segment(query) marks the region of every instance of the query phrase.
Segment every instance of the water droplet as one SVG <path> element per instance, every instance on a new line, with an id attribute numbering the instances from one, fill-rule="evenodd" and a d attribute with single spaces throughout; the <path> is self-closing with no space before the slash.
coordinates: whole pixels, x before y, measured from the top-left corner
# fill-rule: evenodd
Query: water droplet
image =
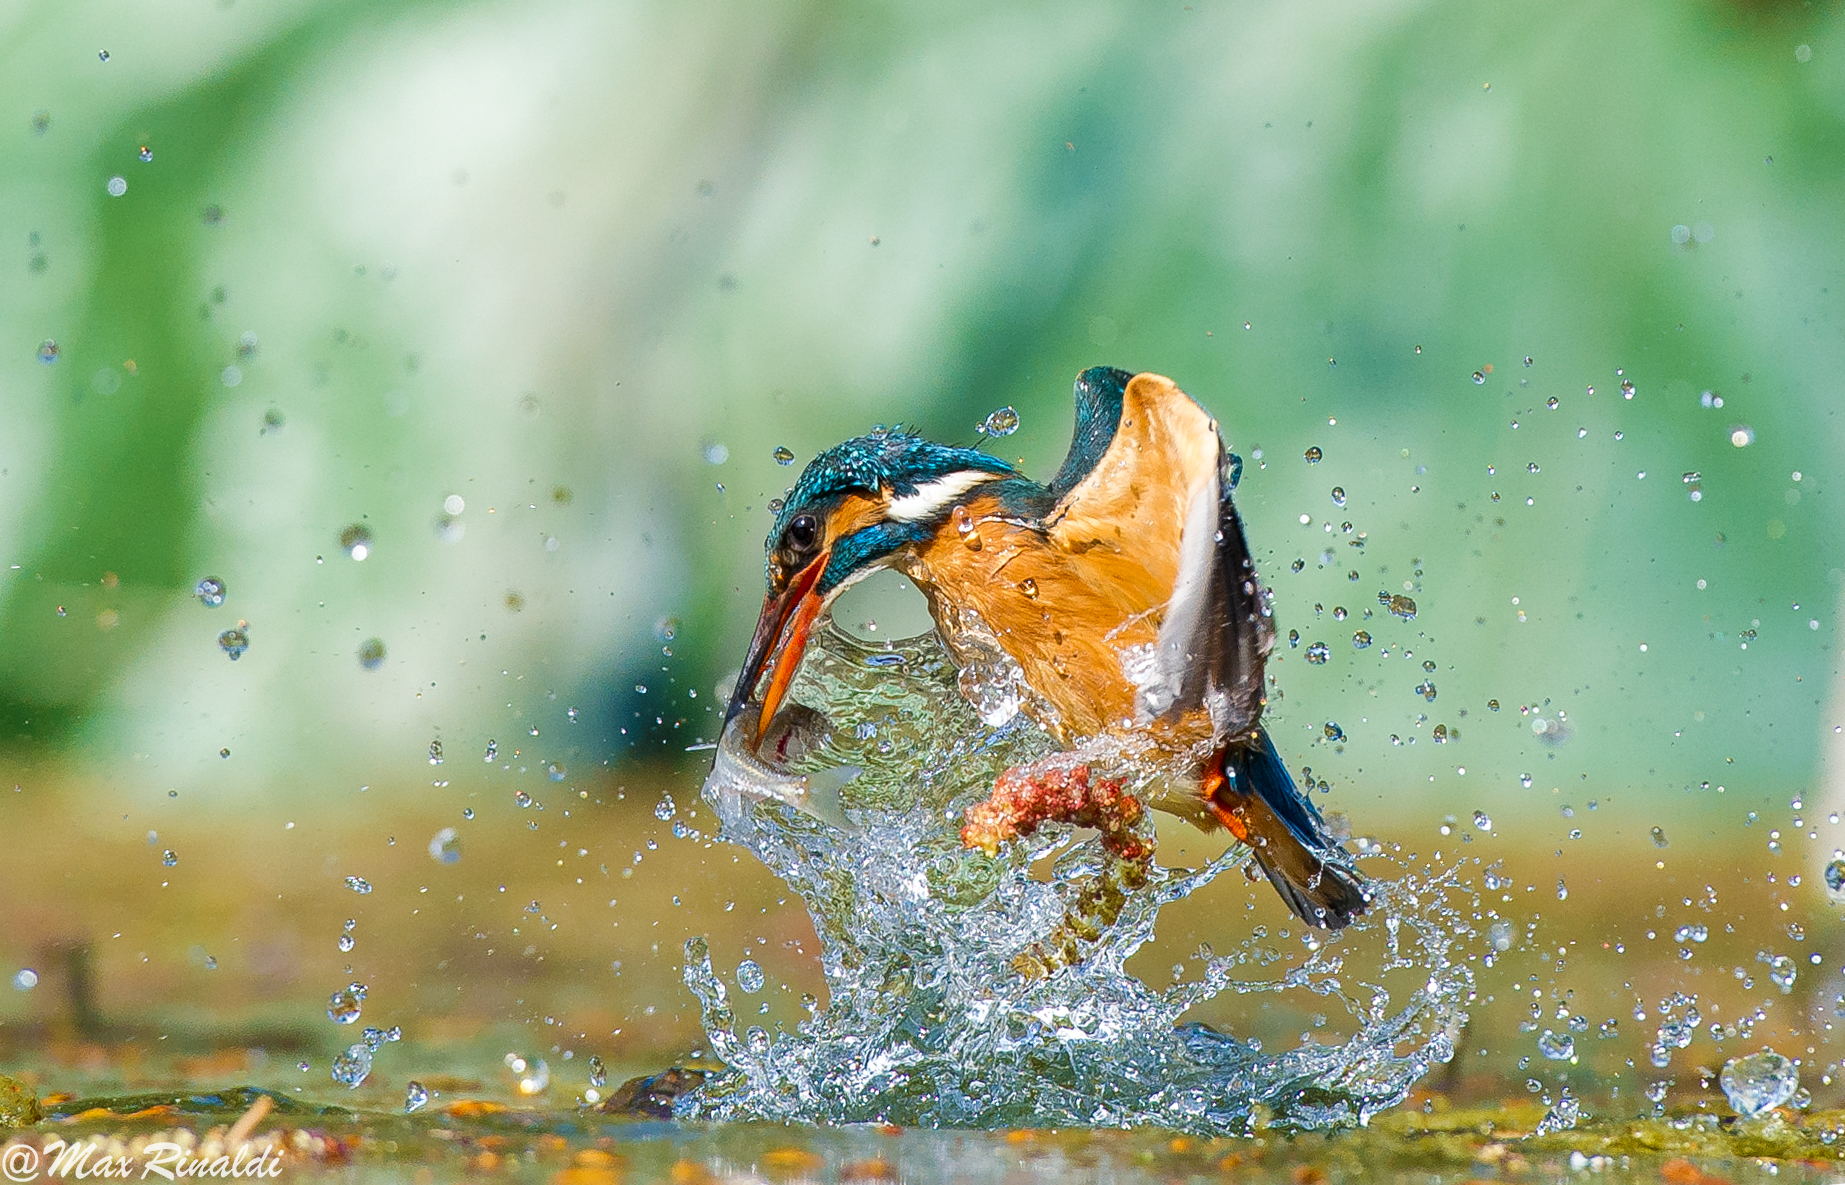
<path id="1" fill-rule="evenodd" d="M 996 437 L 1006 437 L 1016 432 L 1020 425 L 1020 416 L 1012 406 L 1005 406 L 990 413 L 977 429 L 981 434 Z"/>
<path id="2" fill-rule="evenodd" d="M 442 864 L 454 864 L 460 860 L 461 856 L 458 831 L 454 828 L 446 827 L 441 829 L 432 837 L 426 848 L 431 858 Z"/>
<path id="3" fill-rule="evenodd" d="M 1569 1033 L 1558 1034 L 1546 1028 L 1537 1042 L 1540 1052 L 1547 1058 L 1553 1060 L 1571 1060 L 1575 1055 L 1575 1048 L 1573 1038 Z"/>
<path id="4" fill-rule="evenodd" d="M 1303 459 L 1309 464 L 1316 464 L 1322 461 L 1323 457 L 1323 450 L 1318 446 L 1310 446 L 1303 452 Z"/>
<path id="5" fill-rule="evenodd" d="M 106 183 L 106 192 L 113 197 L 119 197 L 124 195 L 128 186 L 125 178 L 119 175 L 109 177 Z"/>
<path id="6" fill-rule="evenodd" d="M 1630 400 L 1633 399 L 1636 393 L 1636 389 L 1631 380 L 1623 379 L 1619 385 L 1619 389 L 1624 399 Z"/>
<path id="7" fill-rule="evenodd" d="M 728 459 L 729 451 L 727 445 L 717 442 L 712 442 L 705 445 L 702 451 L 704 460 L 710 465 L 723 465 Z"/>
<path id="8" fill-rule="evenodd" d="M 1475 385 L 1483 385 L 1486 381 L 1486 374 L 1481 370 L 1477 370 L 1472 373 L 1471 378 Z"/>
<path id="9" fill-rule="evenodd" d="M 33 968 L 21 968 L 12 978 L 12 986 L 19 991 L 28 991 L 34 988 L 39 981 L 39 975 Z"/>
<path id="10" fill-rule="evenodd" d="M 224 602 L 227 588 L 221 579 L 214 577 L 207 577 L 200 580 L 195 587 L 194 594 L 201 603 L 208 607 L 217 607 Z"/>
<path id="11" fill-rule="evenodd" d="M 1416 686 L 1415 690 L 1426 701 L 1434 701 L 1437 697 L 1437 690 L 1435 684 L 1429 680 L 1425 680 Z"/>
<path id="12" fill-rule="evenodd" d="M 1371 635 L 1366 630 L 1356 630 L 1351 641 L 1356 649 L 1365 649 L 1371 646 L 1373 640 Z"/>
<path id="13" fill-rule="evenodd" d="M 1323 642 L 1312 642 L 1307 648 L 1305 656 L 1308 663 L 1315 665 L 1323 665 L 1328 661 L 1330 653 L 1329 646 Z"/>
<path id="14" fill-rule="evenodd" d="M 522 1096 L 530 1097 L 543 1093 L 550 1085 L 550 1072 L 547 1063 L 542 1058 L 529 1058 L 517 1053 L 508 1053 L 504 1058 L 504 1063 L 513 1075 L 516 1092 Z"/>
<path id="15" fill-rule="evenodd" d="M 382 666 L 386 653 L 385 645 L 380 638 L 373 637 L 363 642 L 358 649 L 357 656 L 359 663 L 363 669 L 374 670 Z"/>
<path id="16" fill-rule="evenodd" d="M 601 1088 L 607 1085 L 606 1068 L 601 1058 L 592 1054 L 588 1059 L 588 1085 L 593 1088 Z"/>
<path id="17" fill-rule="evenodd" d="M 49 365 L 56 362 L 60 355 L 60 348 L 56 340 L 46 339 L 38 346 L 36 356 L 41 363 Z"/>
<path id="18" fill-rule="evenodd" d="M 1345 740 L 1346 736 L 1342 728 L 1337 722 L 1328 720 L 1323 724 L 1323 735 L 1328 741 L 1339 742 Z"/>
<path id="19" fill-rule="evenodd" d="M 366 985 L 359 983 L 353 983 L 330 994 L 327 1010 L 328 1019 L 335 1023 L 344 1025 L 354 1023 L 361 1018 L 362 1005 L 367 993 Z"/>
<path id="20" fill-rule="evenodd" d="M 1557 1100 L 1535 1128 L 1535 1134 L 1543 1135 L 1575 1128 L 1582 1117 L 1580 1101 L 1565 1087 Z M 1574 1152 L 1571 1158 L 1571 1165 L 1579 1171 L 1589 1164 L 1588 1156 L 1580 1152 Z"/>
<path id="21" fill-rule="evenodd" d="M 228 658 L 234 661 L 240 658 L 249 648 L 249 638 L 245 628 L 238 627 L 225 630 L 218 637 L 217 642 Z"/>
<path id="22" fill-rule="evenodd" d="M 346 886 L 352 891 L 360 895 L 369 894 L 373 891 L 372 885 L 362 877 L 355 875 L 348 875 L 345 879 Z"/>
<path id="23" fill-rule="evenodd" d="M 1343 487 L 1332 487 L 1331 494 L 1331 500 L 1336 507 L 1344 507 L 1347 502 L 1347 497 Z"/>
<path id="24" fill-rule="evenodd" d="M 522 809 L 528 809 L 533 805 L 535 800 L 529 793 L 522 789 L 515 791 L 514 796 L 515 804 Z"/>
<path id="25" fill-rule="evenodd" d="M 350 1089 L 355 1089 L 370 1075 L 374 1051 L 362 1043 L 350 1045 L 342 1054 L 335 1057 L 331 1069 L 331 1077 L 333 1081 Z"/>
<path id="26" fill-rule="evenodd" d="M 1720 1086 L 1735 1111 L 1743 1118 L 1750 1118 L 1788 1102 L 1799 1088 L 1797 1067 L 1788 1058 L 1769 1050 L 1727 1060 L 1720 1074 Z"/>
<path id="27" fill-rule="evenodd" d="M 1416 602 L 1407 595 L 1395 594 L 1387 597 L 1383 602 L 1388 612 L 1404 620 L 1413 620 L 1416 616 L 1418 611 Z"/>
<path id="28" fill-rule="evenodd" d="M 99 61 L 105 63 L 109 61 L 111 57 L 110 51 L 105 49 L 98 52 Z"/>
<path id="29" fill-rule="evenodd" d="M 562 763 L 554 761 L 547 763 L 545 770 L 547 778 L 553 782 L 561 782 L 567 777 L 567 769 Z"/>
<path id="30" fill-rule="evenodd" d="M 736 979 L 739 990 L 747 994 L 755 994 L 763 989 L 765 981 L 763 970 L 754 960 L 744 959 L 737 966 Z"/>
<path id="31" fill-rule="evenodd" d="M 1732 445 L 1737 448 L 1744 448 L 1754 443 L 1756 435 L 1752 427 L 1745 425 L 1737 425 L 1731 429 L 1729 438 Z"/>
<path id="32" fill-rule="evenodd" d="M 1028 577 L 1018 583 L 1017 587 L 1021 593 L 1029 599 L 1036 599 L 1039 592 L 1037 582 L 1032 578 Z"/>
<path id="33" fill-rule="evenodd" d="M 1486 812 L 1476 809 L 1473 813 L 1473 821 L 1476 828 L 1483 831 L 1491 831 L 1493 824 L 1492 820 Z"/>
<path id="34" fill-rule="evenodd" d="M 415 1080 L 410 1080 L 406 1086 L 404 1109 L 405 1114 L 413 1113 L 424 1107 L 430 1099 L 430 1093 L 423 1084 Z"/>
<path id="35" fill-rule="evenodd" d="M 1834 905 L 1845 905 L 1845 858 L 1835 858 L 1824 868 L 1823 877 L 1829 899 Z"/>
<path id="36" fill-rule="evenodd" d="M 443 745 L 440 739 L 432 739 L 428 747 L 428 764 L 433 765 L 442 765 L 444 758 L 444 752 Z"/>
<path id="37" fill-rule="evenodd" d="M 1669 842 L 1662 828 L 1658 826 L 1651 827 L 1651 836 L 1655 847 L 1662 848 L 1669 846 Z"/>
<path id="38" fill-rule="evenodd" d="M 152 162 L 154 155 L 150 145 L 141 145 L 138 150 L 139 159 L 144 162 Z"/>
<path id="39" fill-rule="evenodd" d="M 983 542 L 969 511 L 965 505 L 956 505 L 952 511 L 951 518 L 963 544 L 970 550 L 977 551 L 982 550 Z"/>
<path id="40" fill-rule="evenodd" d="M 1797 966 L 1789 956 L 1772 954 L 1765 952 L 1758 952 L 1757 961 L 1769 967 L 1769 978 L 1784 994 L 1791 993 L 1797 978 Z"/>
<path id="41" fill-rule="evenodd" d="M 657 819 L 664 821 L 672 819 L 676 813 L 676 803 L 670 793 L 663 793 L 661 800 L 657 803 L 654 809 L 654 814 Z"/>
<path id="42" fill-rule="evenodd" d="M 354 523 L 344 528 L 339 534 L 338 541 L 341 548 L 355 561 L 361 562 L 367 559 L 371 552 L 373 537 L 369 528 L 361 523 Z"/>

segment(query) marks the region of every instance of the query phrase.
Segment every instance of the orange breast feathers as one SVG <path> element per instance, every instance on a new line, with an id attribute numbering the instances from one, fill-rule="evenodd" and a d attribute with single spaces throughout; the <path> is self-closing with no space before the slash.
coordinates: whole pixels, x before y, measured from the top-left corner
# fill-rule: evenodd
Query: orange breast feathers
<path id="1" fill-rule="evenodd" d="M 1154 644 L 1176 584 L 1188 511 L 1201 490 L 1214 489 L 1221 448 L 1216 423 L 1168 378 L 1142 373 L 1127 384 L 1117 431 L 1093 467 L 1040 522 L 1008 521 L 995 497 L 976 489 L 956 508 L 948 524 L 904 562 L 904 571 L 922 588 L 945 640 L 965 652 L 966 614 L 975 614 L 1019 667 L 1044 706 L 1033 713 L 1064 742 L 1137 723 L 1137 689 L 1123 668 L 1123 655 Z M 1211 731 L 1203 710 L 1154 730 L 1177 747 Z"/>
<path id="2" fill-rule="evenodd" d="M 1064 742 L 1133 722 L 1136 690 L 1121 666 L 1123 649 L 1155 642 L 1158 622 L 1142 607 L 1125 603 L 1112 582 L 1094 582 L 1083 569 L 1082 558 L 1057 549 L 1042 528 L 1006 521 L 996 500 L 976 493 L 957 510 L 949 525 L 918 551 L 904 569 L 925 595 L 942 636 L 964 661 L 974 640 L 968 635 L 983 625 L 1023 671 L 1024 679 L 1051 712 L 1034 714 Z"/>

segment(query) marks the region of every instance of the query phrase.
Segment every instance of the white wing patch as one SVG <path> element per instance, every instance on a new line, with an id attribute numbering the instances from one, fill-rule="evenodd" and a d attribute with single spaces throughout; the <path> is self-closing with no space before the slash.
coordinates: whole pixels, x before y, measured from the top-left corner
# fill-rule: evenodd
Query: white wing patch
<path id="1" fill-rule="evenodd" d="M 977 486 L 998 479 L 1001 475 L 979 470 L 964 470 L 954 472 L 920 485 L 914 493 L 894 498 L 889 507 L 888 517 L 894 521 L 913 522 L 930 518 L 956 499 Z"/>
<path id="2" fill-rule="evenodd" d="M 1212 608 L 1212 578 L 1220 539 L 1219 526 L 1220 485 L 1214 470 L 1209 480 L 1201 483 L 1193 492 L 1181 538 L 1178 576 L 1158 636 L 1158 640 L 1139 681 L 1142 710 L 1152 717 L 1162 717 L 1186 700 L 1195 698 L 1202 689 L 1192 685 L 1200 681 L 1202 655 L 1196 653 L 1215 624 L 1206 619 Z"/>

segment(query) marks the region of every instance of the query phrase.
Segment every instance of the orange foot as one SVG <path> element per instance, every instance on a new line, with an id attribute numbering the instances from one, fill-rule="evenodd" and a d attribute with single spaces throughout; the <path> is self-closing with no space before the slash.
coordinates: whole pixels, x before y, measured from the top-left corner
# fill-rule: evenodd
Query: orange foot
<path id="1" fill-rule="evenodd" d="M 1017 837 L 1030 835 L 1044 822 L 1062 822 L 1099 829 L 1104 849 L 1123 861 L 1144 861 L 1152 855 L 1152 843 L 1132 832 L 1143 811 L 1141 803 L 1115 780 L 1091 777 L 1088 765 L 1019 767 L 1006 771 L 997 780 L 988 799 L 967 809 L 960 835 L 965 846 L 996 854 L 1001 844 Z"/>

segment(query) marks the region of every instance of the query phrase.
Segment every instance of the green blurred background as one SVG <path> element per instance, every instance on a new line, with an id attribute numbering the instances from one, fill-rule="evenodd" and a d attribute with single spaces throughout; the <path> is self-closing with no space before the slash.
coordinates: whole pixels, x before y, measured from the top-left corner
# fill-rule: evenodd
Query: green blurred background
<path id="1" fill-rule="evenodd" d="M 378 1098 L 434 1065 L 484 1077 L 509 1048 L 566 1061 L 650 1064 L 696 1042 L 695 1015 L 676 979 L 685 934 L 765 955 L 776 1017 L 815 985 L 811 930 L 750 861 L 689 836 L 717 692 L 738 660 L 758 603 L 764 507 L 819 448 L 884 422 L 967 444 L 990 410 L 1017 407 L 1021 431 L 989 446 L 1042 475 L 1062 458 L 1074 373 L 1096 363 L 1169 373 L 1215 413 L 1247 465 L 1239 499 L 1285 633 L 1272 721 L 1283 754 L 1333 784 L 1331 803 L 1418 862 L 1502 860 L 1523 945 L 1484 973 L 1481 1008 L 1538 1028 L 1654 1013 L 1546 1071 L 1587 1086 L 1641 1068 L 1661 997 L 1682 989 L 1722 1022 L 1673 1074 L 1760 1044 L 1829 1067 L 1845 949 L 1820 874 L 1840 843 L 1836 786 L 1839 378 L 1845 359 L 1845 16 L 1836 6 L 1762 3 L 956 5 L 173 2 L 0 8 L 0 836 L 0 1070 L 119 1065 L 154 1044 L 242 1051 L 182 1069 L 330 1087 L 325 994 L 357 978 L 372 986 L 365 1022 L 404 1025 L 410 1044 L 379 1054 Z M 1534 1040 L 1509 1020 L 1476 1060 L 1493 1083 L 1526 1078 Z M 919 617 L 887 587 L 840 611 L 888 630 Z M 1222 919 L 1201 907 L 1170 939 L 1179 956 Z M 1761 955 L 1800 965 L 1796 991 L 1766 981 Z M 1414 596 L 1413 622 L 1382 612 L 1379 592 Z M 249 651 L 229 662 L 217 636 L 243 622 Z M 456 828 L 453 864 L 429 854 L 440 829 Z M 227 586 L 221 607 L 193 596 L 205 576 Z M 1702 918 L 1709 945 L 1671 937 Z"/>

